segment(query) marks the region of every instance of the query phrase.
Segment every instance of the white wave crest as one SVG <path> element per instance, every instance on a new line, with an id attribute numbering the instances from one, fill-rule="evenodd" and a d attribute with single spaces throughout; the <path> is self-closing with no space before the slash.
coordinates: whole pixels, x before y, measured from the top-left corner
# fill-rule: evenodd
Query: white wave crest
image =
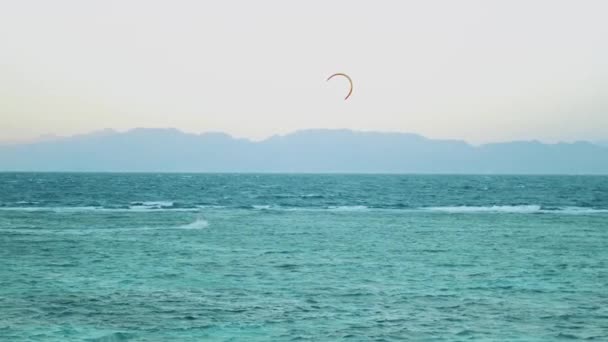
<path id="1" fill-rule="evenodd" d="M 194 221 L 190 223 L 183 225 L 177 227 L 177 228 L 182 229 L 203 229 L 208 227 L 209 226 L 209 222 L 208 221 L 204 219 L 199 217 Z"/>
<path id="2" fill-rule="evenodd" d="M 433 207 L 429 207 L 423 208 L 424 210 L 445 212 L 452 213 L 538 213 L 542 210 L 540 205 L 518 205 L 516 206 L 453 206 Z"/>
<path id="3" fill-rule="evenodd" d="M 253 205 L 252 208 L 258 210 L 267 210 L 272 209 L 272 206 L 270 205 Z"/>
<path id="4" fill-rule="evenodd" d="M 433 207 L 426 207 L 421 209 L 428 211 L 455 213 L 505 213 L 528 214 L 533 214 L 537 213 L 550 214 L 576 215 L 604 214 L 608 213 L 608 209 L 599 209 L 580 207 L 560 207 L 558 208 L 546 209 L 539 205 L 518 205 L 514 206 L 455 206 Z"/>
<path id="5" fill-rule="evenodd" d="M 143 201 L 141 202 L 131 202 L 130 207 L 130 209 L 140 210 L 153 209 L 157 209 L 168 208 L 174 206 L 174 202 L 168 201 Z"/>
<path id="6" fill-rule="evenodd" d="M 77 212 L 97 210 L 101 209 L 101 208 L 89 206 L 77 206 L 75 207 L 0 207 L 0 210 L 7 211 L 24 211 L 33 212 L 40 211 L 63 212 Z"/>
<path id="7" fill-rule="evenodd" d="M 565 207 L 557 209 L 557 212 L 565 214 L 576 215 L 598 214 L 604 214 L 608 213 L 608 209 L 597 209 L 581 207 Z M 551 210 L 545 210 L 542 212 L 554 212 Z"/>
<path id="8" fill-rule="evenodd" d="M 35 212 L 42 211 L 60 213 L 94 212 L 150 212 L 148 211 L 156 212 L 160 211 L 183 212 L 195 212 L 200 210 L 200 208 L 181 208 L 159 207 L 135 206 L 131 206 L 124 208 L 109 208 L 94 206 L 75 206 L 73 207 L 0 207 L 0 211 L 16 211 Z"/>
<path id="9" fill-rule="evenodd" d="M 490 213 L 499 214 L 503 213 L 522 214 L 544 214 L 567 215 L 589 215 L 608 214 L 608 209 L 570 206 L 558 207 L 543 207 L 539 205 L 470 206 L 444 206 L 409 208 L 393 208 L 369 207 L 362 205 L 354 205 L 319 207 L 287 207 L 268 205 L 253 205 L 250 209 L 264 211 L 293 211 L 316 212 L 347 212 L 376 211 L 403 213 L 427 212 L 446 213 Z M 86 212 L 97 213 L 132 212 L 199 212 L 204 209 L 213 210 L 225 210 L 236 209 L 230 207 L 210 205 L 201 205 L 190 208 L 168 207 L 170 206 L 157 207 L 138 205 L 131 205 L 126 207 L 109 208 L 98 206 L 52 207 L 34 206 L 24 206 L 6 207 L 0 206 L 0 211 L 47 212 L 65 214 Z"/>
<path id="10" fill-rule="evenodd" d="M 329 207 L 326 209 L 333 211 L 364 211 L 370 209 L 366 206 L 360 205 L 356 205 L 354 206 L 335 206 Z"/>

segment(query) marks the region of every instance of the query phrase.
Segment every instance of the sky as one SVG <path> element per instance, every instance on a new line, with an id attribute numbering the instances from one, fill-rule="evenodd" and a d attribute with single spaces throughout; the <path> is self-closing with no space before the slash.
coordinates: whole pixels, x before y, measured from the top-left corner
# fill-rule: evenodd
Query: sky
<path id="1" fill-rule="evenodd" d="M 232 1 L 72 0 L 0 1 L 0 141 L 24 141 L 44 134 L 71 135 L 108 128 L 122 131 L 137 127 L 174 127 L 187 132 L 220 131 L 257 140 L 306 128 L 346 128 L 358 130 L 412 132 L 432 138 L 463 139 L 473 143 L 536 139 L 547 142 L 608 139 L 608 1 L 600 0 L 444 0 L 393 1 L 323 0 L 291 1 L 280 0 Z M 354 79 L 354 94 L 345 102 L 348 84 L 345 79 L 324 80 L 334 72 L 345 72 Z"/>

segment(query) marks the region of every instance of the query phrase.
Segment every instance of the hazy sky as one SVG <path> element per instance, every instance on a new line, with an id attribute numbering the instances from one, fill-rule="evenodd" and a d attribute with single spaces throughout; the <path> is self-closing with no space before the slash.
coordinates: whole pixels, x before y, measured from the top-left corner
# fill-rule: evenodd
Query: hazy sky
<path id="1" fill-rule="evenodd" d="M 175 127 L 189 132 L 224 131 L 237 136 L 258 139 L 303 128 L 348 128 L 366 130 L 414 132 L 435 138 L 459 138 L 474 142 L 532 139 L 551 140 L 608 139 L 608 1 L 575 0 L 381 1 L 331 0 L 277 1 L 149 1 L 18 0 L 0 2 L 0 140 L 21 140 L 48 133 L 67 135 L 105 128 L 124 130 L 135 127 Z M 344 102 L 348 82 L 338 78 L 326 83 L 324 78 L 335 72 L 348 72 L 355 81 L 354 94 Z"/>

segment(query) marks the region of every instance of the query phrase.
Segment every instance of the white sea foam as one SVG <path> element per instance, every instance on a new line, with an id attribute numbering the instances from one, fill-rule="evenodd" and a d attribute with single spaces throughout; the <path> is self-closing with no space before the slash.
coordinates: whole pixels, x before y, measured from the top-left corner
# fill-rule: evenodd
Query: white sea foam
<path id="1" fill-rule="evenodd" d="M 597 214 L 602 214 L 602 213 L 606 214 L 608 213 L 608 209 L 598 209 L 579 207 L 564 207 L 557 210 L 559 213 L 575 215 Z M 543 212 L 552 212 L 549 210 L 547 210 Z"/>
<path id="2" fill-rule="evenodd" d="M 184 212 L 195 212 L 200 210 L 200 208 L 185 208 L 157 207 L 134 207 L 132 206 L 127 209 L 123 209 L 119 208 L 118 209 L 106 208 L 101 208 L 100 211 L 124 211 L 147 212 L 151 212 L 149 211 L 155 212 L 159 211 Z"/>
<path id="3" fill-rule="evenodd" d="M 166 206 L 164 207 L 173 206 L 174 204 L 174 202 L 170 201 L 146 201 L 144 202 L 140 202 L 145 206 Z"/>
<path id="4" fill-rule="evenodd" d="M 209 226 L 209 222 L 201 217 L 199 217 L 194 221 L 190 223 L 183 225 L 178 226 L 177 228 L 182 229 L 203 229 L 208 227 Z"/>
<path id="5" fill-rule="evenodd" d="M 430 207 L 422 208 L 423 210 L 430 211 L 453 213 L 504 213 L 527 214 L 543 213 L 544 214 L 557 214 L 578 215 L 599 214 L 608 213 L 608 209 L 597 209 L 581 207 L 563 207 L 548 209 L 546 209 L 539 205 L 518 205 L 514 206 L 456 206 Z"/>
<path id="6" fill-rule="evenodd" d="M 196 207 L 200 209 L 223 209 L 227 208 L 226 206 L 216 205 L 197 205 Z"/>
<path id="7" fill-rule="evenodd" d="M 270 205 L 253 205 L 252 207 L 257 210 L 268 210 L 272 208 Z"/>
<path id="8" fill-rule="evenodd" d="M 75 207 L 0 207 L 0 210 L 7 211 L 25 211 L 32 212 L 41 211 L 64 212 L 75 212 L 90 211 L 99 209 L 98 207 L 86 206 L 77 206 Z"/>
<path id="9" fill-rule="evenodd" d="M 47 211 L 59 213 L 84 212 L 146 212 L 153 211 L 151 212 L 162 211 L 182 211 L 186 212 L 199 211 L 199 208 L 163 208 L 153 207 L 135 206 L 131 206 L 124 208 L 109 208 L 94 206 L 77 206 L 73 207 L 0 207 L 0 211 L 27 211 L 31 212 L 42 211 Z"/>
<path id="10" fill-rule="evenodd" d="M 445 206 L 410 208 L 379 208 L 369 207 L 362 205 L 319 207 L 286 207 L 267 205 L 252 205 L 253 210 L 294 211 L 303 211 L 320 212 L 324 211 L 341 212 L 379 211 L 407 213 L 422 212 L 453 213 L 490 213 L 499 214 L 503 213 L 520 214 L 550 214 L 573 215 L 589 215 L 608 214 L 608 209 L 601 209 L 575 206 L 546 208 L 539 205 L 471 206 Z M 29 206 L 7 207 L 0 207 L 0 211 L 48 212 L 63 213 L 94 212 L 96 213 L 113 212 L 198 212 L 203 209 L 212 210 L 230 210 L 230 207 L 208 205 L 189 208 L 178 208 L 166 206 L 161 207 L 155 206 L 133 205 L 127 207 L 109 208 L 97 206 L 51 207 Z"/>
<path id="11" fill-rule="evenodd" d="M 175 204 L 171 201 L 142 201 L 140 202 L 131 202 L 130 208 L 133 209 L 160 209 L 164 208 L 171 207 Z"/>
<path id="12" fill-rule="evenodd" d="M 333 211 L 364 211 L 370 209 L 366 206 L 361 205 L 357 205 L 355 206 L 335 206 L 329 207 L 326 209 Z"/>
<path id="13" fill-rule="evenodd" d="M 445 212 L 452 213 L 474 213 L 479 212 L 502 213 L 536 213 L 541 212 L 541 206 L 537 205 L 518 205 L 514 206 L 452 206 L 430 207 L 423 208 L 424 210 Z"/>

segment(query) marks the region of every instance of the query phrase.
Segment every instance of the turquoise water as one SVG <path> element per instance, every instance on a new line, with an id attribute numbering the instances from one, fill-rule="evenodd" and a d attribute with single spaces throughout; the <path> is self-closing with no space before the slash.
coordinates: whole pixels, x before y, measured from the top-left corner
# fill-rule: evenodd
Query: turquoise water
<path id="1" fill-rule="evenodd" d="M 157 174 L 64 174 L 0 173 L 0 341 L 310 341 L 474 340 L 543 341 L 565 339 L 608 340 L 608 177 L 478 176 Z"/>

